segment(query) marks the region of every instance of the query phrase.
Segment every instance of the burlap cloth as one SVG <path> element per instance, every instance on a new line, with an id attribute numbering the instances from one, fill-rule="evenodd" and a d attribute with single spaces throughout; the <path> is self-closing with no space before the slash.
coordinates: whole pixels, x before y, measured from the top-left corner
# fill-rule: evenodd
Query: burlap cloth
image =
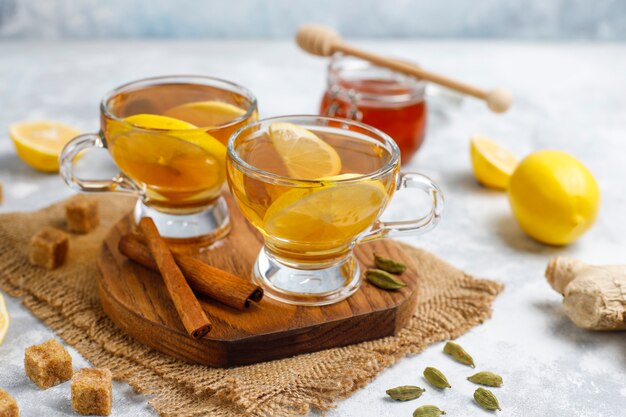
<path id="1" fill-rule="evenodd" d="M 424 251 L 409 247 L 422 274 L 419 289 L 420 298 L 414 316 L 407 327 L 397 336 L 277 361 L 230 369 L 216 369 L 182 362 L 141 345 L 115 327 L 102 310 L 98 297 L 96 256 L 106 230 L 129 211 L 134 201 L 125 197 L 108 196 L 100 198 L 101 225 L 90 234 L 71 236 L 69 261 L 56 271 L 48 272 L 29 264 L 27 258 L 29 241 L 32 235 L 46 225 L 64 228 L 64 202 L 33 213 L 13 213 L 0 216 L 0 288 L 12 295 L 21 297 L 26 307 L 96 366 L 110 368 L 115 378 L 127 382 L 138 392 L 151 396 L 150 403 L 162 416 L 298 416 L 306 414 L 311 408 L 328 409 L 339 399 L 346 397 L 369 382 L 380 372 L 408 354 L 420 352 L 434 342 L 457 337 L 490 316 L 492 302 L 501 289 L 501 284 L 487 280 L 473 278 Z"/>

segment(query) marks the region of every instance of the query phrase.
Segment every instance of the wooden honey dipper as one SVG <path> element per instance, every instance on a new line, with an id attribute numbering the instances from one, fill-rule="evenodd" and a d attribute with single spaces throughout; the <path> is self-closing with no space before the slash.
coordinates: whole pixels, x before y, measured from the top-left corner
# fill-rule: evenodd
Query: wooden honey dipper
<path id="1" fill-rule="evenodd" d="M 512 97 L 509 91 L 503 88 L 496 88 L 490 91 L 484 90 L 423 69 L 417 66 L 404 62 L 391 59 L 362 50 L 343 42 L 339 34 L 331 28 L 316 24 L 305 24 L 300 27 L 296 35 L 296 43 L 305 51 L 318 56 L 329 56 L 336 52 L 341 52 L 347 55 L 351 55 L 371 62 L 379 66 L 388 68 L 424 80 L 438 84 L 459 92 L 485 101 L 488 107 L 493 111 L 499 113 L 507 111 L 512 102 Z"/>

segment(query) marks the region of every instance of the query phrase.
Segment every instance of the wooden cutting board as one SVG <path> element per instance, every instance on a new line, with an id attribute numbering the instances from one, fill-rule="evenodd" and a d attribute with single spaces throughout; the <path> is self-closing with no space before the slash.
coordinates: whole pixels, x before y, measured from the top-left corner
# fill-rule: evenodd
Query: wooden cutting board
<path id="1" fill-rule="evenodd" d="M 374 252 L 406 263 L 408 268 L 400 278 L 408 285 L 399 291 L 389 292 L 377 288 L 365 281 L 354 295 L 343 301 L 333 305 L 318 307 L 301 307 L 284 304 L 266 297 L 247 311 L 241 312 L 206 298 L 199 298 L 214 326 L 205 339 L 195 340 L 188 336 L 167 293 L 163 282 L 159 274 L 129 260 L 118 251 L 118 242 L 123 235 L 134 229 L 134 223 L 130 214 L 111 229 L 102 245 L 97 262 L 102 273 L 99 281 L 100 297 L 104 310 L 115 324 L 137 340 L 162 352 L 187 361 L 219 367 L 238 366 L 287 357 L 394 335 L 405 325 L 413 313 L 418 294 L 416 290 L 419 274 L 412 260 L 399 244 L 391 240 L 381 240 L 358 246 L 355 253 L 363 271 L 372 266 Z M 230 197 L 226 195 L 231 215 L 232 227 L 229 235 L 197 256 L 205 261 L 242 277 L 250 277 L 256 257 L 262 246 L 262 237 L 242 216 Z"/>

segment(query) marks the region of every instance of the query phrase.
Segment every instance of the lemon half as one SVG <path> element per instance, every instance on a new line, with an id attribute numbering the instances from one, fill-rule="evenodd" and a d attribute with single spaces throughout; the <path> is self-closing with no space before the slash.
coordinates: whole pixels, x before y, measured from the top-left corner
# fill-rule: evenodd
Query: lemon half
<path id="1" fill-rule="evenodd" d="M 80 134 L 80 131 L 69 125 L 60 122 L 52 121 L 30 121 L 15 123 L 9 126 L 9 134 L 15 146 L 18 156 L 28 165 L 37 170 L 50 173 L 59 171 L 59 156 L 64 146 L 72 139 Z"/>
<path id="2" fill-rule="evenodd" d="M 486 137 L 478 134 L 472 137 L 470 143 L 471 160 L 475 178 L 483 185 L 490 188 L 500 190 L 505 190 L 510 178 L 518 163 L 518 159 L 507 150 Z"/>
<path id="3" fill-rule="evenodd" d="M 9 314 L 2 294 L 0 292 L 0 345 L 2 345 L 4 339 L 8 331 L 10 320 Z"/>

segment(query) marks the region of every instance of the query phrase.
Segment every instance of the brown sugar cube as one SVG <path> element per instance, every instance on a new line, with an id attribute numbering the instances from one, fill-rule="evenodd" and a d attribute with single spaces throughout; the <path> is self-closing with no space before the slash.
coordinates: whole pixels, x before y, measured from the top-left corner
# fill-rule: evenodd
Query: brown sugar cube
<path id="1" fill-rule="evenodd" d="M 73 373 L 72 368 L 72 359 L 68 352 L 60 343 L 53 339 L 51 339 L 39 345 L 32 346 L 26 349 L 25 356 L 25 370 L 27 375 L 39 388 L 46 389 L 70 379 Z"/>
<path id="2" fill-rule="evenodd" d="M 0 417 L 19 417 L 19 411 L 17 403 L 15 399 L 4 390 L 0 389 Z"/>
<path id="3" fill-rule="evenodd" d="M 76 372 L 72 378 L 71 390 L 72 396 L 72 408 L 77 412 L 83 415 L 93 415 L 106 416 L 111 413 L 112 401 L 112 376 L 110 370 L 106 369 L 93 369 L 85 368 Z"/>
<path id="4" fill-rule="evenodd" d="M 54 269 L 63 264 L 67 256 L 69 245 L 69 239 L 66 233 L 58 229 L 47 227 L 42 230 L 31 239 L 30 248 L 30 254 L 29 259 L 31 264 L 44 267 L 50 269 Z"/>
<path id="5" fill-rule="evenodd" d="M 71 232 L 83 234 L 89 232 L 99 224 L 98 207 L 97 201 L 84 197 L 76 197 L 67 203 L 65 207 L 66 211 L 66 219 L 68 228 Z"/>

